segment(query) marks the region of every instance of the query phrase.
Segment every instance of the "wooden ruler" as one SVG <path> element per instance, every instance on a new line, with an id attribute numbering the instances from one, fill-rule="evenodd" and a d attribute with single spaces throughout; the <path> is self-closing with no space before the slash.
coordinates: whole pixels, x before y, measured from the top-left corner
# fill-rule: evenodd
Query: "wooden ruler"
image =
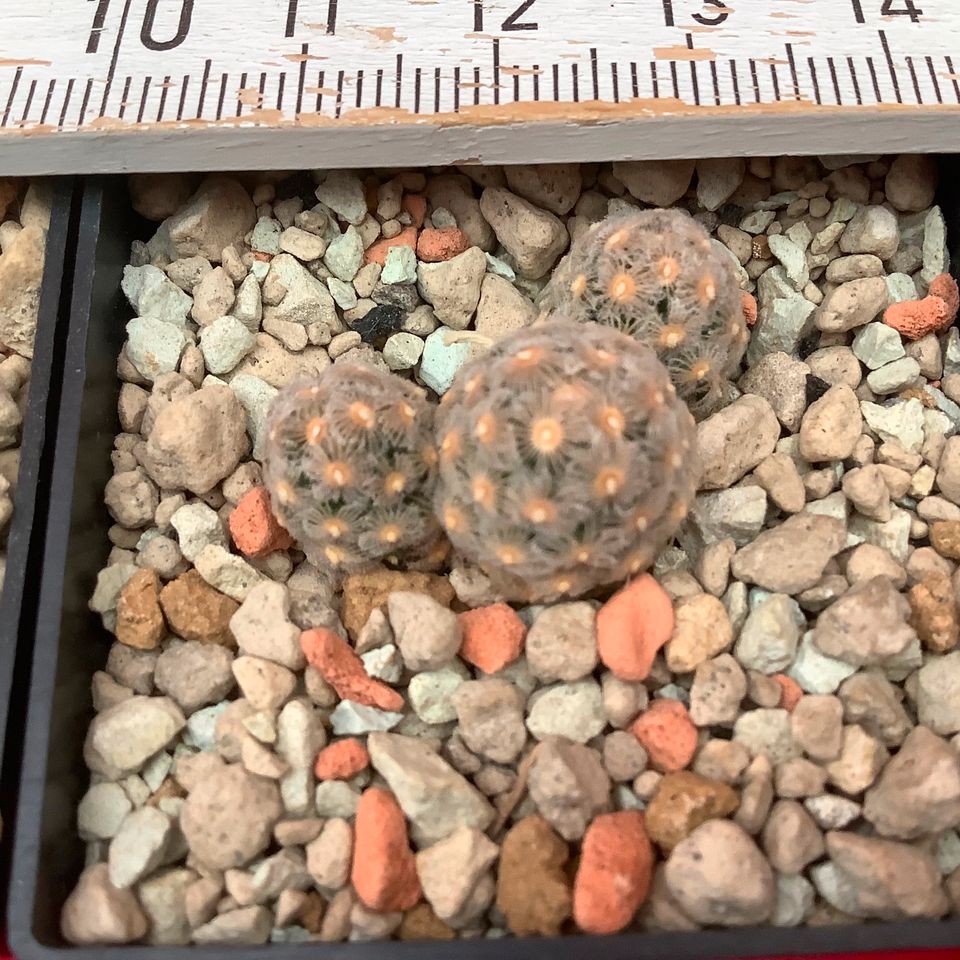
<path id="1" fill-rule="evenodd" d="M 53 173 L 140 170 L 275 168 L 715 156 L 742 154 L 937 151 L 960 150 L 960 2 L 953 0 L 255 0 L 24 0 L 0 16 L 0 173 Z"/>

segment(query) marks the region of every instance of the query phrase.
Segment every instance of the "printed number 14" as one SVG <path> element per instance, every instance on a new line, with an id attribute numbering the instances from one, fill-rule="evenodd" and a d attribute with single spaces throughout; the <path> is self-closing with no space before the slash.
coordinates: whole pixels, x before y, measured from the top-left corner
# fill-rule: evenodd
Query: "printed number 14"
<path id="1" fill-rule="evenodd" d="M 914 0 L 893 0 L 883 0 L 880 12 L 880 16 L 909 16 L 912 22 L 917 23 L 923 15 L 923 10 L 918 8 Z M 852 0 L 853 10 L 856 22 L 860 24 L 866 24 L 866 19 L 863 7 L 863 0 Z"/>

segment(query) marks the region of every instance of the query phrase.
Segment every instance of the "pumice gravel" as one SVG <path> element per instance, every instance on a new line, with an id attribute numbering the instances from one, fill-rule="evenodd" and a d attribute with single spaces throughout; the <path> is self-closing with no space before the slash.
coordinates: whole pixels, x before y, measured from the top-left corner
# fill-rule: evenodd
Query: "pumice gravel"
<path id="1" fill-rule="evenodd" d="M 960 333 L 932 158 L 876 156 L 656 162 L 215 177 L 137 176 L 130 183 L 133 207 L 157 225 L 155 236 L 135 245 L 123 281 L 131 316 L 118 364 L 120 425 L 104 502 L 114 521 L 91 605 L 115 639 L 91 685 L 95 712 L 83 751 L 92 779 L 76 815 L 88 862 L 62 912 L 62 932 L 71 943 L 242 943 L 483 938 L 753 925 L 795 926 L 943 917 L 960 909 L 960 574 Z M 696 427 L 702 475 L 689 515 L 651 569 L 612 591 L 537 607 L 504 603 L 485 574 L 439 547 L 399 567 L 384 563 L 337 579 L 312 564 L 273 515 L 262 479 L 267 410 L 282 386 L 336 364 L 367 364 L 407 379 L 437 403 L 465 363 L 538 318 L 540 295 L 573 240 L 602 218 L 653 206 L 688 210 L 738 276 L 750 337 L 743 362 Z"/>

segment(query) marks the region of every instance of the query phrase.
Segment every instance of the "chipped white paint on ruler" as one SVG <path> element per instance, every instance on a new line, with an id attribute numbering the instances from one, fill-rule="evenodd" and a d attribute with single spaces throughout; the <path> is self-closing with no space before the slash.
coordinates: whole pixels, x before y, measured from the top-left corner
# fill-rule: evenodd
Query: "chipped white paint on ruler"
<path id="1" fill-rule="evenodd" d="M 776 152 L 848 152 L 901 149 L 944 150 L 960 148 L 960 5 L 954 0 L 403 0 L 98 0 L 31 0 L 5 12 L 0 40 L 0 172 L 82 172 L 123 170 L 544 160 Z"/>

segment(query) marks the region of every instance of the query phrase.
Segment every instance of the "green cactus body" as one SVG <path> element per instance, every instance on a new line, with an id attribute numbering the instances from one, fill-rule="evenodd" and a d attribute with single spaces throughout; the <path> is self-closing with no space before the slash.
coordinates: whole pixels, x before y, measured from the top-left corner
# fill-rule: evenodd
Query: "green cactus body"
<path id="1" fill-rule="evenodd" d="M 581 324 L 557 319 L 516 332 L 461 369 L 437 414 L 439 473 L 436 494 L 437 513 L 454 547 L 488 573 L 504 596 L 524 602 L 580 595 L 599 585 L 620 581 L 648 567 L 684 517 L 693 498 L 697 475 L 694 420 L 671 384 L 667 372 L 650 349 L 618 331 L 593 323 Z"/>
<path id="2" fill-rule="evenodd" d="M 398 377 L 361 365 L 332 365 L 319 378 L 287 386 L 273 402 L 269 415 L 269 439 L 263 474 L 277 515 L 298 541 L 312 563 L 325 568 L 352 570 L 424 545 L 439 532 L 432 508 L 437 456 L 434 445 L 433 408 L 417 388 Z"/>
<path id="3" fill-rule="evenodd" d="M 712 412 L 720 399 L 724 381 L 736 372 L 749 338 L 738 283 L 729 258 L 714 248 L 707 233 L 688 214 L 678 210 L 652 210 L 602 219 L 579 237 L 543 292 L 541 307 L 578 321 L 593 321 L 616 328 L 654 349 L 667 369 L 680 397 L 698 418 Z"/>

